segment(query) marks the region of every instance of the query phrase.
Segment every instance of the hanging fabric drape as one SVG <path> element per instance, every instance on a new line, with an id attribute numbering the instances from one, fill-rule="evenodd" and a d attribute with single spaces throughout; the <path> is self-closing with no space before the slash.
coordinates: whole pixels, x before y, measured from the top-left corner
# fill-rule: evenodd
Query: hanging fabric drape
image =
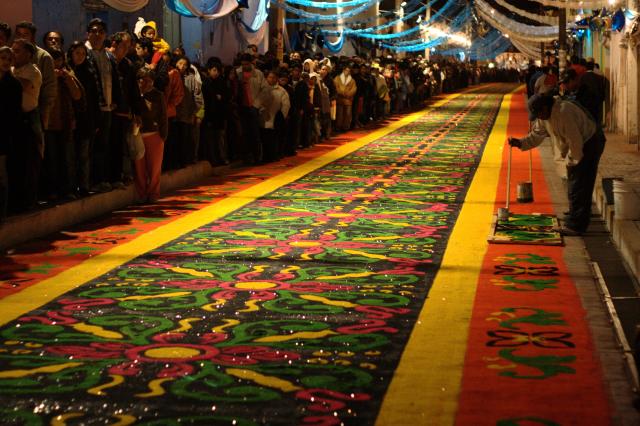
<path id="1" fill-rule="evenodd" d="M 208 20 L 214 20 L 226 16 L 233 11 L 238 8 L 238 4 L 237 0 L 216 0 L 215 2 L 198 0 L 165 0 L 167 7 L 183 16 L 192 17 Z M 196 2 L 204 7 L 194 5 Z"/>
<path id="2" fill-rule="evenodd" d="M 354 32 L 355 37 L 374 39 L 378 40 L 393 39 L 400 38 L 420 31 L 426 26 L 439 19 L 444 13 L 448 12 L 451 7 L 456 4 L 455 1 L 449 1 L 438 10 L 435 14 L 430 17 L 430 19 L 421 24 L 407 30 L 398 33 L 392 34 L 370 34 L 367 32 Z M 350 34 L 350 31 L 344 30 L 349 34 Z"/>
<path id="3" fill-rule="evenodd" d="M 325 2 L 305 0 L 285 0 L 290 4 L 307 7 L 317 8 L 324 9 L 331 9 L 358 6 L 368 2 L 370 0 L 352 0 L 339 3 L 337 2 Z"/>
<path id="4" fill-rule="evenodd" d="M 367 0 L 367 2 L 353 9 L 339 14 L 323 15 L 306 11 L 304 10 L 292 7 L 285 3 L 274 2 L 273 6 L 283 9 L 288 12 L 308 19 L 308 22 L 312 22 L 334 20 L 350 18 L 363 12 L 370 8 L 375 4 L 380 2 L 383 0 Z"/>
<path id="5" fill-rule="evenodd" d="M 146 6 L 149 2 L 149 0 L 103 0 L 104 3 L 113 8 L 120 11 L 125 12 L 134 12 L 141 9 Z"/>
<path id="6" fill-rule="evenodd" d="M 507 34 L 511 37 L 531 41 L 541 42 L 552 41 L 558 38 L 558 26 L 533 26 L 520 23 L 505 16 L 498 12 L 483 0 L 475 0 L 476 9 L 479 15 L 492 26 Z"/>
<path id="7" fill-rule="evenodd" d="M 247 32 L 256 32 L 262 29 L 268 17 L 269 4 L 269 0 L 258 0 L 250 3 L 249 8 L 242 10 L 241 14 L 240 23 Z"/>
<path id="8" fill-rule="evenodd" d="M 396 51 L 397 52 L 415 52 L 420 51 L 437 46 L 446 42 L 451 41 L 452 35 L 462 29 L 462 28 L 470 17 L 470 9 L 465 7 L 449 24 L 448 31 L 449 29 L 449 34 L 444 34 L 432 40 L 426 41 L 422 39 L 418 39 L 398 42 L 394 44 L 387 44 L 383 43 L 382 46 Z"/>
<path id="9" fill-rule="evenodd" d="M 547 16 L 528 12 L 524 10 L 520 9 L 504 0 L 495 0 L 497 4 L 512 12 L 513 12 L 521 16 L 540 23 L 548 25 L 557 25 L 558 21 L 558 17 Z"/>
<path id="10" fill-rule="evenodd" d="M 185 5 L 182 0 L 165 0 L 166 6 L 171 10 L 183 16 L 188 17 L 196 17 L 200 16 L 193 13 Z M 204 15 L 213 14 L 219 7 L 220 0 L 199 0 L 199 8 L 197 9 L 200 13 Z"/>
<path id="11" fill-rule="evenodd" d="M 577 0 L 532 0 L 545 6 L 549 6 L 553 7 L 569 9 L 581 9 L 585 8 L 592 9 L 596 9 L 604 7 L 610 7 L 609 0 L 583 0 L 585 1 Z"/>
<path id="12" fill-rule="evenodd" d="M 541 47 L 538 43 L 532 44 L 521 40 L 511 39 L 511 41 L 516 48 L 522 53 L 531 59 L 539 60 L 542 56 L 542 52 Z"/>

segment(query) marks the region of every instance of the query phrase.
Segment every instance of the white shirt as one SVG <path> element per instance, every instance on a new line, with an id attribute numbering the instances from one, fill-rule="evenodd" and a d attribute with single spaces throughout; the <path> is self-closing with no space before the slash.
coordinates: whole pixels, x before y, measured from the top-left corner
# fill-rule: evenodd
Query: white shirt
<path id="1" fill-rule="evenodd" d="M 531 132 L 520 140 L 522 144 L 521 149 L 528 150 L 540 145 L 546 137 L 551 136 L 555 137 L 559 147 L 561 155 L 565 159 L 567 166 L 574 166 L 579 163 L 583 156 L 583 149 L 584 143 L 594 136 L 596 130 L 596 126 L 592 119 L 586 114 L 582 108 L 571 101 L 561 100 L 556 100 L 552 108 L 551 114 L 549 120 L 535 120 Z"/>
<path id="2" fill-rule="evenodd" d="M 13 67 L 13 75 L 20 80 L 27 80 L 31 84 L 23 85 L 22 100 L 22 108 L 23 112 L 28 112 L 32 111 L 38 107 L 38 102 L 40 91 L 42 84 L 42 74 L 34 64 L 30 63 L 17 68 Z"/>

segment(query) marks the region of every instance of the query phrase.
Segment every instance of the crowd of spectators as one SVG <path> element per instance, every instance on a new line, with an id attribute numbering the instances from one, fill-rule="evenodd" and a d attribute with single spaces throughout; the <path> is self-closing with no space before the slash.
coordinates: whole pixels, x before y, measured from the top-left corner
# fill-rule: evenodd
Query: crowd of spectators
<path id="1" fill-rule="evenodd" d="M 292 52 L 281 62 L 271 52 L 261 56 L 253 44 L 239 54 L 232 65 L 212 57 L 203 65 L 192 63 L 181 47 L 173 49 L 160 37 L 153 22 L 146 23 L 137 36 L 125 30 L 109 35 L 105 22 L 95 18 L 87 25 L 86 39 L 66 44 L 60 32 L 48 30 L 39 41 L 34 24 L 22 21 L 13 29 L 0 21 L 0 173 L 0 219 L 36 208 L 44 204 L 63 202 L 96 193 L 120 189 L 133 182 L 140 203 L 153 202 L 159 197 L 161 171 L 182 168 L 203 159 L 216 166 L 236 162 L 252 165 L 279 160 L 341 132 L 371 124 L 392 115 L 423 107 L 425 100 L 435 94 L 451 92 L 485 81 L 512 79 L 513 75 L 454 60 L 426 61 L 419 57 L 402 59 L 392 58 L 329 57 Z"/>

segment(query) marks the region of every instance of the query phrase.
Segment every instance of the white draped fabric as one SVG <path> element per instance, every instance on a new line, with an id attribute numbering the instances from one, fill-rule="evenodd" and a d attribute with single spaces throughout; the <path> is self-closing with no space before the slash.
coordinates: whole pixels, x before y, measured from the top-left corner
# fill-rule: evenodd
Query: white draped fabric
<path id="1" fill-rule="evenodd" d="M 504 0 L 496 0 L 497 4 L 521 16 L 535 21 L 541 23 L 548 25 L 558 25 L 558 17 L 554 17 L 536 14 L 525 11 L 514 6 Z"/>
<path id="2" fill-rule="evenodd" d="M 113 8 L 120 11 L 125 12 L 134 12 L 141 9 L 146 6 L 149 2 L 149 0 L 103 0 L 104 3 Z"/>
<path id="3" fill-rule="evenodd" d="M 554 40 L 558 38 L 558 26 L 533 26 L 520 23 L 513 20 L 503 15 L 492 8 L 489 4 L 482 0 L 475 0 L 476 9 L 481 17 L 489 23 L 493 27 L 508 35 L 513 39 L 520 39 L 524 41 L 545 42 Z"/>
<path id="4" fill-rule="evenodd" d="M 247 44 L 252 44 L 259 45 L 263 40 L 268 29 L 268 22 L 264 22 L 258 31 L 254 32 L 248 31 L 246 27 L 242 23 L 238 22 L 237 25 L 238 30 L 242 37 L 246 40 Z"/>
<path id="5" fill-rule="evenodd" d="M 217 19 L 226 16 L 238 7 L 238 3 L 237 0 L 220 0 L 220 6 L 214 13 L 210 14 L 204 14 L 194 3 L 198 2 L 195 0 L 181 0 L 181 3 L 195 16 L 202 19 L 211 20 Z"/>
<path id="6" fill-rule="evenodd" d="M 512 39 L 511 41 L 516 48 L 522 53 L 531 59 L 537 60 L 542 58 L 541 46 L 538 43 L 537 46 L 520 40 Z"/>
<path id="7" fill-rule="evenodd" d="M 608 0 L 586 0 L 582 1 L 578 0 L 531 0 L 546 6 L 569 9 L 597 9 L 603 7 L 612 7 Z"/>

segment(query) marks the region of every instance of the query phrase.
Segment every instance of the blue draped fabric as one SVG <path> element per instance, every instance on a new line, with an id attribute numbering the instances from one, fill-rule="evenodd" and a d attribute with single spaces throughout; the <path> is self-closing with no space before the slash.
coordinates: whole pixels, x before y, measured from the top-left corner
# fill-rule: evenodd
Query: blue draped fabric
<path id="1" fill-rule="evenodd" d="M 168 8 L 174 12 L 186 17 L 197 17 L 179 0 L 165 0 L 165 3 Z M 198 0 L 200 11 L 204 14 L 211 14 L 217 9 L 219 4 L 219 0 Z"/>
<path id="2" fill-rule="evenodd" d="M 349 7 L 354 6 L 358 6 L 369 2 L 369 0 L 352 0 L 340 3 L 334 2 L 326 2 L 306 0 L 286 0 L 287 3 L 299 6 L 318 8 L 324 9 L 339 8 Z"/>

